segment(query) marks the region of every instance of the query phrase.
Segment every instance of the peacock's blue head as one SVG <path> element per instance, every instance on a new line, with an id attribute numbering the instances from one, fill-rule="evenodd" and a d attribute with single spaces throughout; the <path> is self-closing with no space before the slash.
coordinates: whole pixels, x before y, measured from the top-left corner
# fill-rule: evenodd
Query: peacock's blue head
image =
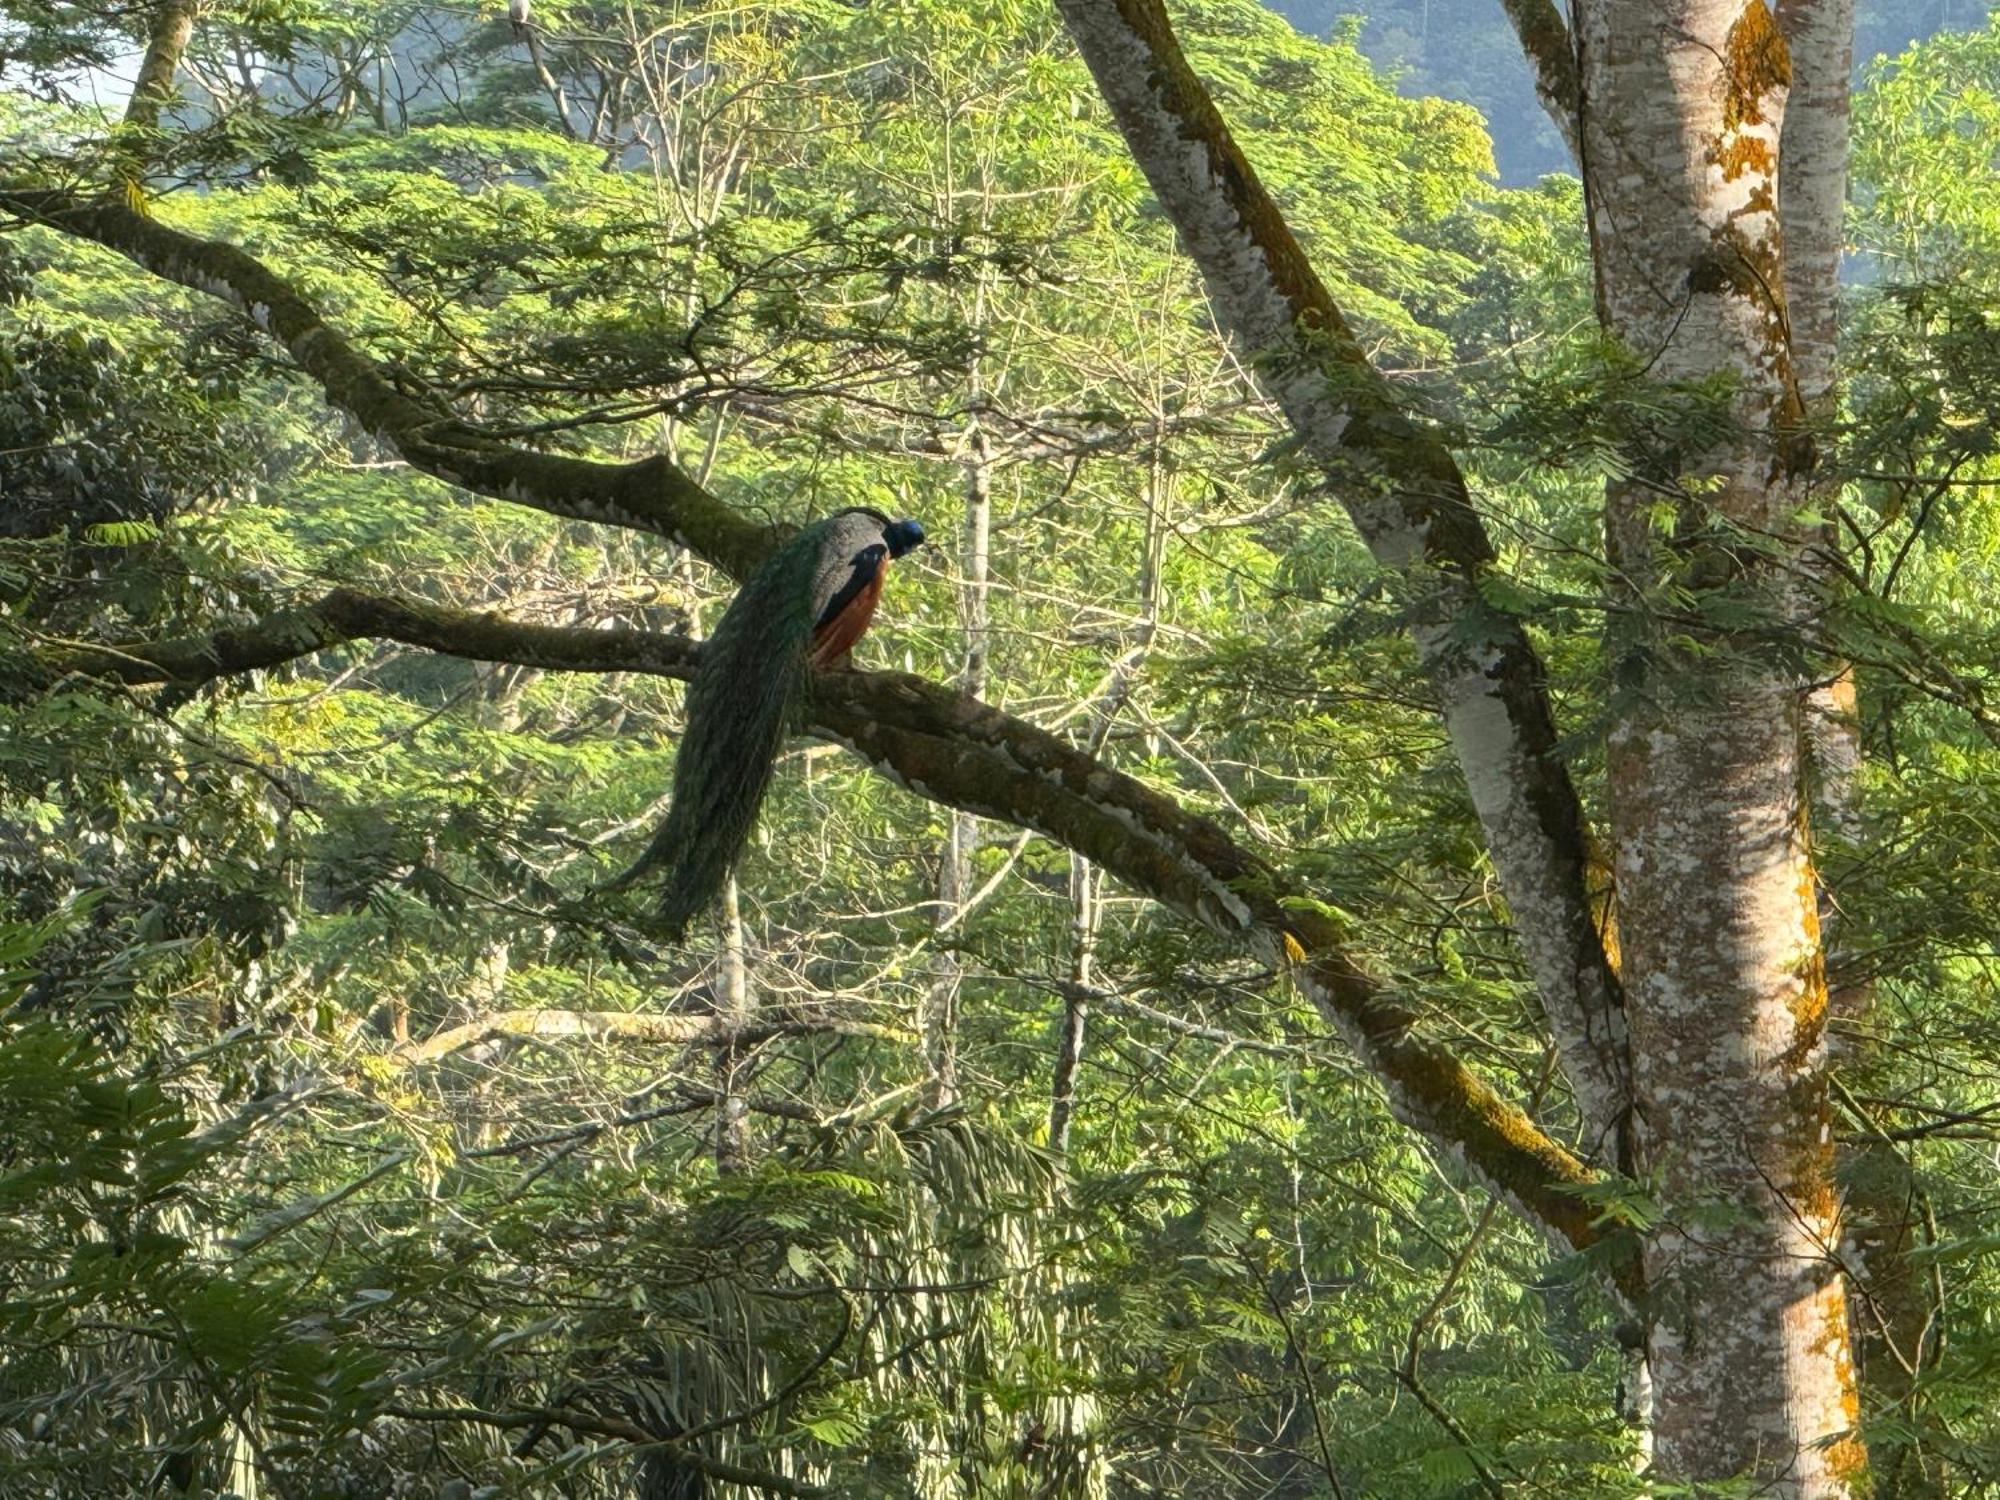
<path id="1" fill-rule="evenodd" d="M 919 522 L 910 517 L 887 525 L 883 531 L 883 537 L 889 547 L 891 558 L 899 558 L 924 543 L 926 539 L 924 530 Z"/>

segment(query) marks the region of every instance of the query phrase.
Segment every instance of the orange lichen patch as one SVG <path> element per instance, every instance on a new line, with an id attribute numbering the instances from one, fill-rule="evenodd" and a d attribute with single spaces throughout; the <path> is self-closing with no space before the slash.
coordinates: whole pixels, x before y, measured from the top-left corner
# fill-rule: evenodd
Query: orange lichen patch
<path id="1" fill-rule="evenodd" d="M 1824 1033 L 1829 1005 L 1829 991 L 1817 909 L 1819 889 L 1816 875 L 1809 861 L 1800 861 L 1797 891 L 1801 921 L 1802 953 L 1798 966 L 1795 988 L 1791 988 L 1784 1001 L 1793 1021 L 1793 1035 L 1778 1059 L 1783 1066 L 1794 1069 L 1805 1067 Z"/>
<path id="2" fill-rule="evenodd" d="M 1792 1014 L 1792 1022 L 1806 1041 L 1818 1040 L 1818 1032 L 1826 1023 L 1826 959 L 1814 939 L 1814 948 L 1798 965 L 1800 984 L 1784 1004 Z"/>
<path id="3" fill-rule="evenodd" d="M 1865 1447 L 1851 1432 L 1861 1419 L 1861 1406 L 1852 1354 L 1852 1341 L 1844 1296 L 1828 1295 L 1825 1299 L 1824 1327 L 1821 1336 L 1813 1342 L 1810 1352 L 1831 1362 L 1837 1375 L 1841 1413 L 1851 1431 L 1828 1446 L 1828 1465 L 1834 1475 L 1858 1494 L 1868 1493 L 1866 1482 L 1868 1461 Z"/>
<path id="4" fill-rule="evenodd" d="M 1775 158 L 1769 142 L 1761 136 L 1740 134 L 1733 131 L 1724 134 L 1708 152 L 1709 160 L 1720 167 L 1725 180 L 1733 181 L 1750 172 L 1769 178 L 1775 171 Z M 1769 207 L 1767 190 L 1759 189 L 1752 192 L 1752 207 L 1760 193 L 1766 198 L 1765 208 Z"/>
<path id="5" fill-rule="evenodd" d="M 1766 122 L 1765 107 L 1769 94 L 1790 85 L 1791 65 L 1784 39 L 1765 0 L 1750 0 L 1727 36 L 1722 57 L 1725 89 L 1724 126 L 1730 130 Z"/>
<path id="6" fill-rule="evenodd" d="M 1820 882 L 1815 868 L 1809 858 L 1799 860 L 1796 890 L 1805 956 L 1801 966 L 1802 988 L 1789 1004 L 1800 1032 L 1809 1032 L 1815 1037 L 1823 1025 L 1828 996 L 1825 973 L 1824 948 L 1819 917 Z M 1802 844 L 1809 838 L 1808 811 L 1802 799 L 1795 818 L 1796 836 Z"/>
<path id="7" fill-rule="evenodd" d="M 1844 1298 L 1823 1294 L 1821 1299 L 1823 1308 L 1822 1326 L 1818 1336 L 1808 1344 L 1808 1351 L 1818 1357 L 1828 1358 L 1844 1371 L 1849 1362 L 1850 1339 Z M 1858 1404 L 1853 1411 L 1858 1415 Z"/>
<path id="8" fill-rule="evenodd" d="M 1829 996 L 1823 955 L 1816 947 L 1804 962 L 1800 986 L 1787 998 L 1787 1007 L 1793 1018 L 1795 1030 L 1792 1051 L 1809 1049 L 1817 1043 L 1825 1027 Z"/>
<path id="9" fill-rule="evenodd" d="M 1800 1154 L 1810 1159 L 1809 1168 L 1786 1194 L 1791 1209 L 1807 1222 L 1832 1223 L 1839 1212 L 1840 1198 L 1827 1170 L 1830 1165 L 1830 1154 L 1813 1147 Z"/>
<path id="10" fill-rule="evenodd" d="M 1762 1170 L 1801 1222 L 1830 1226 L 1840 1218 L 1842 1199 L 1834 1178 L 1836 1152 L 1832 1137 L 1830 1103 L 1822 1073 L 1789 1078 L 1783 1086 L 1782 1117 L 1786 1125 L 1785 1139 L 1774 1143 L 1772 1155 L 1764 1161 Z"/>
<path id="11" fill-rule="evenodd" d="M 1795 1021 L 1792 1036 L 1775 1058 L 1779 1066 L 1788 1071 L 1796 1071 L 1808 1067 L 1824 1032 L 1828 993 L 1819 964 L 1815 959 L 1812 973 L 1801 990 L 1788 998 L 1787 1007 Z"/>
<path id="12" fill-rule="evenodd" d="M 1828 1471 L 1856 1497 L 1872 1494 L 1868 1473 L 1868 1458 L 1865 1446 L 1858 1438 L 1848 1434 L 1836 1440 L 1825 1448 L 1825 1460 Z"/>
<path id="13" fill-rule="evenodd" d="M 1768 181 L 1754 188 L 1742 208 L 1734 212 L 1733 217 L 1741 217 L 1746 215 L 1775 212 L 1775 195 Z"/>

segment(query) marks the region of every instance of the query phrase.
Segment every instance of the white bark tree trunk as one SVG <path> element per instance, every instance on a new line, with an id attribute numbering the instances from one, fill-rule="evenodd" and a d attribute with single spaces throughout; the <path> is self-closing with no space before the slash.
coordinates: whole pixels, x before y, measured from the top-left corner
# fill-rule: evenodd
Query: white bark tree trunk
<path id="1" fill-rule="evenodd" d="M 1056 1152 L 1067 1153 L 1085 1041 L 1091 991 L 1096 984 L 1095 959 L 1102 882 L 1101 873 L 1087 859 L 1073 858 L 1070 870 L 1070 897 L 1072 909 L 1070 982 L 1065 994 L 1051 1087 L 1049 1146 Z"/>
<path id="2" fill-rule="evenodd" d="M 732 1041 L 717 1050 L 714 1066 L 717 1097 L 714 1131 L 714 1154 L 718 1174 L 729 1175 L 743 1171 L 750 1163 L 753 1147 L 745 1088 L 746 1056 L 742 1044 Z M 731 1032 L 747 1028 L 754 1021 L 755 1006 L 749 982 L 745 928 L 741 914 L 740 890 L 733 875 L 724 884 L 721 909 L 722 941 L 717 980 L 717 1017 Z"/>
<path id="3" fill-rule="evenodd" d="M 1840 318 L 1839 266 L 1843 250 L 1850 133 L 1855 0 L 1777 0 L 1776 16 L 1793 75 L 1783 121 L 1778 199 L 1785 254 L 1785 288 L 1792 347 L 1801 396 L 1809 411 L 1816 410 L 1833 390 Z"/>
<path id="4" fill-rule="evenodd" d="M 1918 1377 L 1935 1359 L 1942 1330 L 1937 1296 L 1912 1254 L 1920 1245 L 1925 1201 L 1904 1148 L 1879 1130 L 1846 1143 L 1841 1160 L 1850 1300 L 1859 1376 L 1871 1407 L 1893 1409 L 1902 1421 L 1869 1444 L 1875 1500 L 1928 1500 L 1943 1493 L 1943 1481 L 1924 1437 L 1929 1421 Z M 1815 423 L 1838 416 L 1837 351 L 1841 319 L 1840 263 L 1845 239 L 1846 182 L 1850 143 L 1854 0 L 1777 0 L 1776 12 L 1794 75 L 1782 133 L 1779 205 L 1784 239 L 1788 312 L 1801 399 Z M 1818 671 L 1805 703 L 1805 721 L 1812 818 L 1818 831 L 1854 845 L 1866 834 L 1859 779 L 1864 755 L 1852 665 L 1834 662 Z M 1841 977 L 1839 928 L 1829 923 L 1821 938 L 1829 953 L 1829 1016 L 1851 1036 L 1866 1034 L 1863 1022 L 1874 1001 L 1870 983 Z M 1869 1067 L 1866 1046 L 1833 1051 L 1841 1069 Z M 1826 489 L 1815 511 L 1826 514 L 1839 482 L 1821 480 Z M 1838 546 L 1837 529 L 1829 522 L 1821 546 Z M 1831 592 L 1841 585 L 1824 569 L 1819 587 Z M 1837 917 L 1836 905 L 1822 903 L 1822 918 Z"/>
<path id="5" fill-rule="evenodd" d="M 989 605 L 993 456 L 986 433 L 975 423 L 967 436 L 964 463 L 966 509 L 961 538 L 959 608 L 963 646 L 959 683 L 968 696 L 981 696 L 987 687 L 990 627 Z M 939 947 L 921 1025 L 928 1083 L 927 1098 L 933 1107 L 946 1107 L 957 1100 L 956 1031 L 962 967 L 952 946 Z M 957 925 L 974 890 L 973 862 L 980 840 L 979 820 L 968 812 L 954 812 L 940 854 L 935 921 L 940 931 Z M 980 387 L 976 368 L 970 384 Z"/>
<path id="6" fill-rule="evenodd" d="M 1636 481 L 1611 490 L 1612 559 L 1644 606 L 1648 585 L 1671 577 L 1692 601 L 1672 628 L 1699 643 L 1691 649 L 1640 624 L 1613 643 L 1628 690 L 1612 733 L 1607 776 L 1643 1163 L 1662 1193 L 1662 1218 L 1645 1240 L 1657 1473 L 1684 1483 L 1750 1478 L 1778 1497 L 1847 1497 L 1865 1487 L 1843 1280 L 1826 1074 L 1825 989 L 1800 761 L 1803 681 L 1756 640 L 1702 621 L 1707 603 L 1749 597 L 1781 620 L 1808 540 L 1794 517 L 1807 491 L 1800 371 L 1787 301 L 1778 173 L 1792 71 L 1783 36 L 1765 0 L 1588 0 L 1579 7 L 1582 147 L 1603 318 L 1660 385 L 1727 380 L 1733 389 L 1724 430 L 1635 452 Z M 1820 206 L 1840 191 L 1841 159 L 1788 162 L 1786 202 Z"/>

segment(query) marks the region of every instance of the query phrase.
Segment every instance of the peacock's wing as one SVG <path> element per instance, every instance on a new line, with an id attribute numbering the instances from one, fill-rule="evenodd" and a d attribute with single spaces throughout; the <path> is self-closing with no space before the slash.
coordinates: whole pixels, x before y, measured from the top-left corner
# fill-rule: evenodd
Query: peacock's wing
<path id="1" fill-rule="evenodd" d="M 820 524 L 824 529 L 812 584 L 812 616 L 816 626 L 823 626 L 837 616 L 844 603 L 864 591 L 879 574 L 889 555 L 880 519 L 867 512 L 843 512 Z"/>

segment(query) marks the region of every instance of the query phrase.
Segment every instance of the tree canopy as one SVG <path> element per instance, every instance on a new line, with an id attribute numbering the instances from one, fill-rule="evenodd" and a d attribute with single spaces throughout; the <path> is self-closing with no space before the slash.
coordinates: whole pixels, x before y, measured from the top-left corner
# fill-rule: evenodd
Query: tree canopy
<path id="1" fill-rule="evenodd" d="M 1579 993 L 1617 985 L 1605 737 L 1632 690 L 1620 617 L 1701 654 L 1720 605 L 1690 568 L 1632 602 L 1604 545 L 1604 490 L 1730 421 L 1724 384 L 1667 384 L 1602 332 L 1579 182 L 1502 188 L 1476 111 L 1402 93 L 1341 34 L 1315 41 L 1249 0 L 1175 3 L 1179 40 L 1338 314 L 1296 326 L 1357 418 L 1332 469 L 1181 244 L 1053 7 L 1013 0 L 664 6 L 537 0 L 524 36 L 500 12 L 313 0 L 119 7 L 6 0 L 0 10 L 0 1080 L 0 1490 L 56 1495 L 1368 1495 L 1649 1494 L 1632 1390 L 1648 1307 L 1633 1266 L 1664 1199 L 1560 1045 L 1526 905 L 1511 896 L 1441 713 L 1439 655 L 1467 630 L 1532 664 L 1548 749 L 1529 798 L 1571 797 Z M 1831 1095 L 1855 1257 L 1889 1246 L 1855 1313 L 1878 1493 L 1979 1495 L 2000 1474 L 1992 1175 L 2000 841 L 1995 393 L 1997 27 L 1936 37 L 1871 69 L 1857 103 L 1844 385 L 1812 420 L 1825 459 L 1809 519 L 1833 558 L 1800 618 L 1725 620 L 1782 661 L 1850 663 L 1859 688 L 1864 816 L 1814 829 L 1839 1064 Z M 849 504 L 922 518 L 934 546 L 898 563 L 854 673 L 828 674 L 723 906 L 680 947 L 648 929 L 645 893 L 603 894 L 661 822 L 692 663 L 737 582 L 790 530 Z M 1385 574 L 1361 533 L 1394 473 L 1427 475 L 1425 545 L 1469 559 L 1451 602 Z M 99 70 L 144 60 L 129 107 L 93 105 Z"/>

